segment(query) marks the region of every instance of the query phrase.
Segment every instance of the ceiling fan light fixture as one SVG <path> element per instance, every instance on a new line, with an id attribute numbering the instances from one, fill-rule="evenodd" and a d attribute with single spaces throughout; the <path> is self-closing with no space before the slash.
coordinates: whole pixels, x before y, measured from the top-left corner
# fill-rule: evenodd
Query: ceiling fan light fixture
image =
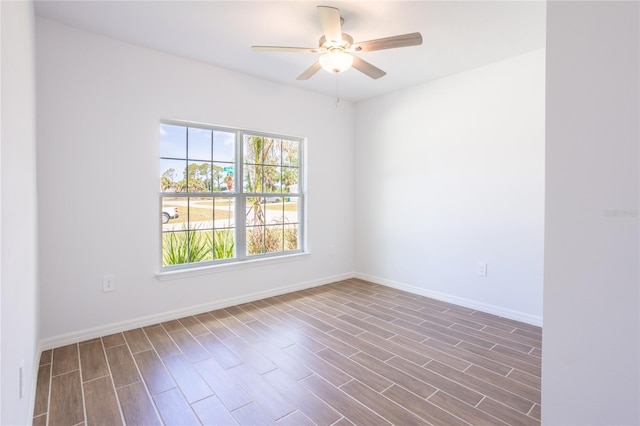
<path id="1" fill-rule="evenodd" d="M 334 73 L 339 73 L 343 72 L 347 70 L 352 67 L 353 61 L 353 56 L 343 51 L 339 50 L 333 50 L 335 51 L 330 51 L 320 56 L 319 61 L 322 68 L 329 72 Z"/>
<path id="2" fill-rule="evenodd" d="M 422 35 L 417 32 L 364 41 L 354 44 L 353 38 L 349 34 L 341 32 L 344 20 L 340 15 L 339 9 L 328 6 L 317 6 L 317 10 L 323 31 L 323 35 L 319 39 L 318 47 L 264 46 L 252 46 L 252 50 L 268 52 L 291 52 L 322 53 L 318 60 L 313 63 L 310 67 L 297 77 L 297 80 L 306 80 L 313 76 L 321 69 L 337 75 L 352 67 L 373 79 L 377 79 L 387 75 L 384 71 L 355 55 L 351 55 L 351 52 L 366 52 L 410 46 L 422 45 Z"/>

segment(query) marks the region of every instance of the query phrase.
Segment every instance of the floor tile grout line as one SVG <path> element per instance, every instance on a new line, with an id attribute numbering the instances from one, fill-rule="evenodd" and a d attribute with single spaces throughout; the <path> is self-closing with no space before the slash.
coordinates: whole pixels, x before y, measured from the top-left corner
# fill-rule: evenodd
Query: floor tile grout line
<path id="1" fill-rule="evenodd" d="M 217 397 L 215 392 L 205 381 L 205 384 L 212 394 L 197 401 L 190 402 L 184 393 L 170 369 L 168 367 L 165 361 L 165 358 L 161 357 L 157 350 L 157 349 L 151 340 L 150 341 L 151 346 L 159 360 L 168 373 L 172 379 L 176 387 L 159 393 L 167 392 L 173 389 L 178 389 L 178 390 L 191 410 L 192 410 L 195 416 L 199 419 L 199 417 L 197 413 L 193 407 L 193 404 L 213 396 Z M 201 377 L 201 374 L 196 370 L 194 365 L 195 363 L 190 360 L 175 340 L 171 332 L 164 330 L 171 339 L 179 351 L 180 353 L 171 357 L 182 356 L 189 365 L 193 367 L 197 374 Z M 211 354 L 200 342 L 187 328 L 183 326 L 183 328 L 195 342 L 198 345 L 209 355 L 206 359 L 198 361 L 199 362 L 207 360 L 211 360 L 217 363 L 217 360 L 214 359 Z M 229 350 L 231 350 L 221 339 L 220 343 Z M 154 402 L 154 407 L 156 404 L 155 399 L 151 396 L 152 401 Z M 204 328 L 208 330 L 206 326 L 203 325 Z M 141 375 L 142 378 L 144 382 L 144 377 Z M 176 332 L 180 330 L 173 330 Z M 138 363 L 136 362 L 134 357 L 134 362 Z M 180 318 L 176 319 L 179 321 Z M 159 416 L 161 419 L 163 418 Z"/>
<path id="2" fill-rule="evenodd" d="M 438 405 L 430 401 L 430 398 L 434 396 L 437 392 L 440 392 L 446 395 L 451 398 L 454 398 L 460 402 L 460 403 L 468 405 L 473 408 L 476 408 L 465 402 L 459 399 L 447 392 L 439 389 L 436 392 L 432 393 L 429 397 L 425 398 L 425 402 L 426 401 L 452 416 L 471 426 L 473 426 L 473 425 L 458 415 L 448 410 L 444 407 Z"/>
<path id="3" fill-rule="evenodd" d="M 134 385 L 138 383 L 143 382 L 142 378 L 139 380 L 137 380 L 133 382 L 122 385 L 118 387 L 115 387 L 116 391 L 132 385 Z"/>
<path id="4" fill-rule="evenodd" d="M 529 353 L 520 352 L 511 348 L 506 347 L 500 344 L 496 344 L 491 350 L 506 356 L 516 359 L 520 361 L 525 362 L 534 366 L 538 365 L 541 358 L 538 357 Z M 526 358 L 520 358 L 516 356 L 496 350 L 499 347 L 503 348 L 506 350 L 512 350 L 519 353 L 520 355 L 527 356 L 531 356 L 537 358 L 536 360 L 529 360 Z"/>
<path id="5" fill-rule="evenodd" d="M 131 349 L 127 343 L 127 348 L 140 378 L 140 382 L 143 384 L 145 391 L 148 397 L 151 402 L 157 417 L 163 425 L 165 423 L 158 408 L 155 400 L 143 376 L 139 366 Z M 145 336 L 148 340 L 151 345 L 151 350 L 155 352 L 159 359 L 162 359 L 156 349 L 152 341 L 147 334 L 143 327 L 141 329 Z"/>
<path id="6" fill-rule="evenodd" d="M 370 411 L 374 413 L 380 417 L 385 420 L 391 425 L 394 423 L 388 419 L 377 411 L 366 405 L 360 401 L 355 398 L 350 394 L 341 389 L 344 386 L 351 382 L 356 381 L 360 384 L 367 387 L 374 392 L 377 392 L 372 389 L 365 384 L 355 378 L 351 377 L 353 379 L 337 387 L 326 381 L 323 377 L 318 375 L 320 379 L 325 381 L 328 385 L 334 387 L 339 390 L 350 399 L 361 405 Z M 320 399 L 320 396 L 316 394 Z"/>
<path id="7" fill-rule="evenodd" d="M 423 365 L 419 365 L 398 355 L 397 355 L 389 359 L 400 358 L 412 364 L 424 369 L 435 374 L 439 374 L 427 369 L 424 366 L 429 364 L 432 360 L 429 361 Z M 434 394 L 438 391 L 442 392 L 450 396 L 450 393 L 445 390 L 436 387 L 433 383 L 429 383 L 419 378 L 415 378 L 415 379 L 432 387 L 435 389 Z M 427 400 L 429 397 L 423 398 L 413 392 L 400 384 L 394 382 L 394 384 L 404 389 L 422 399 Z M 388 365 L 388 367 L 393 368 L 403 373 L 408 374 L 410 373 L 405 372 L 391 364 L 389 364 L 385 361 L 384 363 Z M 445 377 L 447 379 L 463 387 L 467 387 L 450 379 Z M 475 392 L 480 394 L 479 392 L 469 389 Z"/>
<path id="8" fill-rule="evenodd" d="M 474 406 L 474 408 L 478 408 L 479 410 L 479 406 L 487 397 L 488 396 L 484 395 L 483 396 L 479 402 Z"/>
<path id="9" fill-rule="evenodd" d="M 76 348 L 77 348 L 78 363 L 79 369 L 80 382 L 80 386 L 82 398 L 82 405 L 85 425 L 88 421 L 85 395 L 84 390 L 84 384 L 82 368 L 82 358 L 80 352 L 80 344 L 77 344 Z M 102 341 L 100 338 L 100 343 L 102 346 Z"/>
<path id="10" fill-rule="evenodd" d="M 79 368 L 78 368 L 71 370 L 67 371 L 54 375 L 52 374 L 51 378 L 55 377 L 58 377 L 66 374 L 74 372 L 79 370 Z"/>
<path id="11" fill-rule="evenodd" d="M 501 365 L 505 367 L 518 370 L 526 373 L 538 378 L 542 378 L 540 376 L 527 372 L 512 365 L 508 365 L 501 361 L 489 358 L 485 356 L 480 354 L 476 354 L 463 348 L 458 348 L 460 350 L 484 359 Z M 505 354 L 499 352 L 495 352 L 507 356 L 514 359 L 516 361 L 520 361 L 529 364 L 533 367 L 537 367 L 536 365 L 528 363 L 529 362 L 518 360 L 518 359 Z M 503 376 L 507 377 L 507 375 L 511 373 L 511 371 Z"/>
<path id="12" fill-rule="evenodd" d="M 425 368 L 426 364 L 427 365 L 434 360 L 433 359 L 421 366 L 410 361 L 406 359 L 406 361 L 426 370 L 431 373 L 441 377 L 442 378 L 456 384 L 482 396 L 487 396 L 482 393 L 470 387 L 463 383 L 461 383 L 456 380 L 449 377 L 443 375 L 431 369 Z M 443 389 L 437 388 L 434 384 L 428 383 L 431 386 L 449 395 L 450 393 Z M 422 379 L 417 379 L 425 383 Z"/>
<path id="13" fill-rule="evenodd" d="M 492 337 L 496 338 L 499 340 L 503 340 L 513 344 L 531 347 L 533 349 L 539 349 L 533 344 L 529 344 L 532 342 L 525 343 L 523 340 L 519 341 L 516 339 L 510 339 L 506 337 L 493 333 L 489 332 L 479 331 L 485 333 Z M 504 346 L 509 346 L 503 342 L 495 342 Z M 519 336 L 527 340 L 533 340 L 533 339 L 523 336 Z M 524 354 L 529 353 L 522 351 L 518 351 Z M 518 349 L 513 349 L 516 350 Z"/>
<path id="14" fill-rule="evenodd" d="M 486 398 L 491 399 L 484 395 L 483 394 L 483 398 L 474 406 L 471 405 L 463 401 L 462 401 L 456 397 L 447 393 L 448 392 L 440 391 L 442 392 L 450 397 L 455 399 L 461 403 L 469 406 L 476 409 L 481 412 L 493 418 L 502 423 L 506 423 L 501 419 L 496 417 L 490 413 L 487 412 L 478 407 Z M 459 418 L 460 417 L 456 415 L 445 408 L 443 407 L 439 407 L 439 408 L 452 415 Z M 462 420 L 466 422 L 463 418 Z M 432 394 L 429 398 L 431 398 Z"/>
<path id="15" fill-rule="evenodd" d="M 46 426 L 50 425 L 49 424 L 50 414 L 51 391 L 52 387 L 53 375 L 53 361 L 54 351 L 52 348 L 51 357 L 50 370 L 49 377 L 49 381 L 48 392 L 47 401 L 46 416 L 47 414 L 46 421 Z"/>
<path id="16" fill-rule="evenodd" d="M 492 383 L 488 381 L 474 375 L 467 373 L 467 374 L 475 379 L 479 380 L 485 383 L 490 386 L 494 386 L 504 391 L 522 399 L 530 402 L 535 405 L 537 402 L 532 400 L 525 396 L 521 395 L 501 386 Z M 470 388 L 472 390 L 479 393 L 488 398 L 494 399 L 480 392 Z M 457 383 L 467 387 L 469 387 L 458 382 Z M 525 383 L 521 385 L 527 386 Z M 437 374 L 437 372 L 430 370 Z M 510 379 L 509 378 L 505 376 L 506 379 Z M 443 377 L 447 377 L 442 375 L 441 375 Z M 472 364 L 475 365 L 477 364 Z M 502 404 L 505 405 L 507 404 Z M 512 408 L 514 407 L 509 407 Z"/>
<path id="17" fill-rule="evenodd" d="M 403 359 L 408 362 L 412 363 L 411 361 L 398 355 L 394 355 L 394 356 L 385 361 L 379 361 L 389 367 L 394 369 L 400 372 L 405 374 L 410 375 L 409 373 L 405 372 L 393 365 L 386 362 L 396 358 Z M 395 385 L 400 387 L 422 399 L 427 399 L 429 397 L 423 398 L 416 394 L 412 391 L 404 386 L 393 381 L 391 385 L 384 390 L 386 390 L 390 388 Z M 445 392 L 432 384 L 425 381 L 419 378 L 413 378 L 425 384 L 434 388 L 436 390 L 432 393 L 439 391 Z M 433 360 L 430 360 L 423 365 L 419 365 L 414 363 L 413 364 L 423 368 L 427 364 Z M 387 379 L 391 381 L 391 379 Z M 381 393 L 385 391 L 381 391 Z"/>
<path id="18" fill-rule="evenodd" d="M 83 385 L 87 383 L 91 383 L 101 379 L 103 379 L 107 377 L 110 377 L 110 373 L 108 374 L 107 374 L 87 380 L 82 382 Z"/>
<path id="19" fill-rule="evenodd" d="M 528 413 L 530 413 L 532 408 L 536 405 L 536 403 L 532 403 L 532 407 L 528 410 L 527 409 L 527 413 L 522 413 L 524 412 L 514 409 L 514 408 L 507 405 L 502 402 L 488 396 L 486 396 L 486 399 L 490 400 L 497 404 L 498 404 L 518 413 L 523 415 L 532 420 L 539 421 L 539 420 L 529 415 Z M 480 408 L 478 408 L 482 411 L 487 414 L 494 416 L 490 413 Z"/>
<path id="20" fill-rule="evenodd" d="M 352 381 L 357 381 L 361 385 L 366 387 L 373 392 L 377 393 L 381 397 L 386 399 L 392 403 L 408 411 L 416 417 L 422 419 L 420 416 L 404 407 L 401 406 L 381 393 L 384 391 L 378 392 L 376 391 L 364 383 L 354 378 Z M 384 415 L 360 401 L 354 397 L 349 393 L 342 391 L 347 395 L 367 408 L 377 414 L 382 418 L 388 421 L 392 425 L 394 424 L 391 420 L 387 419 Z M 389 387 L 384 390 L 386 390 L 396 384 L 392 383 Z M 340 388 L 346 385 L 346 383 L 342 385 L 341 384 Z"/>
<path id="21" fill-rule="evenodd" d="M 120 400 L 112 373 L 111 366 L 108 359 L 106 351 L 108 350 L 105 346 L 102 338 L 99 340 L 101 341 L 102 349 L 106 365 L 109 372 L 109 379 L 114 395 L 117 405 L 121 420 L 123 425 L 127 425 L 124 417 L 124 413 L 121 406 Z M 128 345 L 123 332 L 122 334 L 123 340 L 128 349 Z M 116 348 L 123 345 L 117 345 Z"/>
<path id="22" fill-rule="evenodd" d="M 408 411 L 415 416 L 419 418 L 428 422 L 428 420 L 423 418 L 419 415 L 411 410 L 407 407 L 402 406 L 397 403 L 383 394 L 383 392 L 394 386 L 397 386 L 412 394 L 418 398 L 422 400 L 431 403 L 432 405 L 436 405 L 430 402 L 429 398 L 439 391 L 447 395 L 451 396 L 449 393 L 430 384 L 435 390 L 432 394 L 424 398 L 416 394 L 412 391 L 401 385 L 394 382 L 393 384 L 383 391 L 379 392 L 380 396 L 387 399 L 392 403 L 401 407 Z M 470 424 L 466 421 L 455 414 L 450 412 L 442 407 L 437 407 L 456 418 L 457 418 L 465 423 Z M 377 392 L 362 382 L 358 382 L 367 387 L 374 392 Z M 419 379 L 418 379 L 424 383 L 427 383 Z M 374 412 L 376 411 L 372 409 Z"/>

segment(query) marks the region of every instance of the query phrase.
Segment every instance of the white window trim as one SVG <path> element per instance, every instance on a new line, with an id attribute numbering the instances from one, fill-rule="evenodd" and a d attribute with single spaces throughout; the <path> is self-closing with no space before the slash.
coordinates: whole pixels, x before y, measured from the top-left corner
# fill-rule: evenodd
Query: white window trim
<path id="1" fill-rule="evenodd" d="M 167 281 L 191 277 L 207 275 L 248 268 L 266 266 L 275 264 L 302 260 L 312 254 L 308 251 L 303 251 L 290 254 L 285 254 L 271 257 L 253 258 L 242 261 L 237 261 L 218 264 L 209 264 L 205 266 L 200 266 L 157 272 L 155 276 L 160 281 Z"/>
<path id="2" fill-rule="evenodd" d="M 176 120 L 162 119 L 160 124 L 199 128 L 230 133 L 234 133 L 236 138 L 234 167 L 239 171 L 234 174 L 234 186 L 238 191 L 231 194 L 215 192 L 209 193 L 179 193 L 181 197 L 197 196 L 210 197 L 231 198 L 235 200 L 235 240 L 236 258 L 164 266 L 162 262 L 163 240 L 162 221 L 159 225 L 159 271 L 156 275 L 157 279 L 162 281 L 191 276 L 201 275 L 249 267 L 295 260 L 310 254 L 307 250 L 307 205 L 306 182 L 307 171 L 306 150 L 307 138 L 220 126 Z M 244 165 L 242 147 L 243 135 L 289 140 L 299 142 L 298 165 L 298 193 L 285 193 L 299 198 L 298 211 L 299 228 L 298 233 L 298 249 L 281 252 L 264 253 L 250 256 L 246 255 L 246 225 L 245 221 L 246 203 L 246 198 L 248 194 L 259 196 L 271 196 L 278 193 L 245 193 L 243 183 Z M 159 192 L 160 208 L 164 197 L 175 197 L 176 193 Z M 241 226 L 243 232 L 237 232 Z"/>

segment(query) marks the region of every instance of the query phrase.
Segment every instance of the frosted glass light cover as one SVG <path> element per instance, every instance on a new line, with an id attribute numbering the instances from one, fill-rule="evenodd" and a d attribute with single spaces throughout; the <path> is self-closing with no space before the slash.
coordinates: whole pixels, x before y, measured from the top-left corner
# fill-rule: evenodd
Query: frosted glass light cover
<path id="1" fill-rule="evenodd" d="M 320 56 L 319 61 L 323 69 L 329 72 L 335 73 L 339 73 L 343 72 L 347 70 L 352 66 L 353 62 L 353 56 L 347 53 L 340 51 L 334 51 L 323 54 L 324 55 Z"/>

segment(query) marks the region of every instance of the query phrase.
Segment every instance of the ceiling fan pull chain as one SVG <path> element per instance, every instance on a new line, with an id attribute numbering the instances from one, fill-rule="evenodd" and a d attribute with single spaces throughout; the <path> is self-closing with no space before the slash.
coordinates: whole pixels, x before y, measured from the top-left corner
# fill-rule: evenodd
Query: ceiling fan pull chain
<path id="1" fill-rule="evenodd" d="M 335 107 L 337 108 L 339 104 L 340 100 L 339 93 L 339 73 L 335 73 L 336 77 L 336 100 Z"/>

